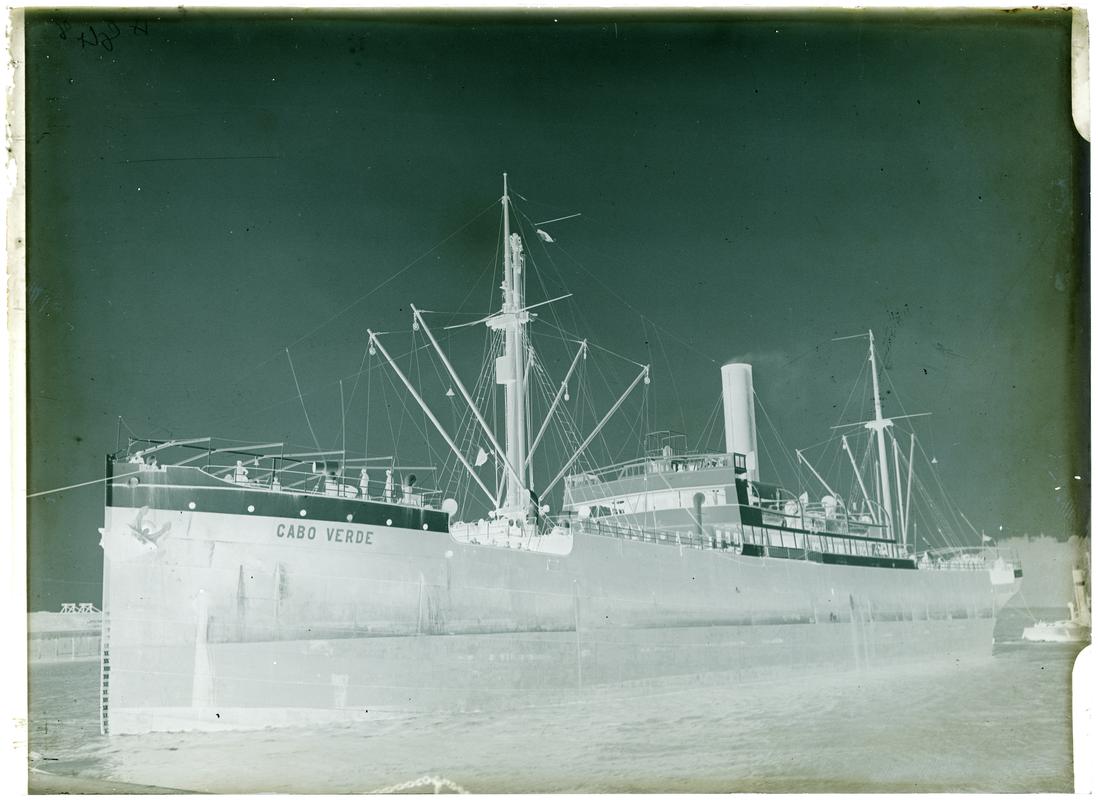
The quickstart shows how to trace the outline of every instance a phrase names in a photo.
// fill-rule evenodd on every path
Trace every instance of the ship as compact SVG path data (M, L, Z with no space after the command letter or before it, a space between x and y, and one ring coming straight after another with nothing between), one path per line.
M650 368L642 364L628 387L585 437L572 430L573 453L540 485L533 480L532 457L568 397L569 380L593 346L581 339L540 425L534 424L527 384L533 350L526 330L538 314L526 299L527 241L548 232L511 229L512 199L503 176L500 306L479 321L498 345L484 373L488 391L468 390L421 310L412 305L413 328L424 336L468 412L462 437L448 430L375 330L367 329L369 352L403 387L449 450L471 497L444 497L414 482L402 462L347 458L347 453L213 439L133 439L106 458L101 657L101 728L107 734L308 724L410 714L521 708L640 693L681 682L747 685L829 671L855 672L901 662L990 656L997 612L1020 587L1022 568L1010 554L988 546L917 552L911 498L913 439L905 456L882 408L875 339L865 333L873 385L874 417L856 424L871 444L860 466L842 437L859 488L853 498L835 491L800 450L797 454L819 485L793 492L760 476L752 365L732 362L720 368L725 442L716 452L690 450L682 436L670 431L649 435L639 457L598 467L587 448L634 388L650 381ZM489 396L502 407L502 431L494 431L483 408Z

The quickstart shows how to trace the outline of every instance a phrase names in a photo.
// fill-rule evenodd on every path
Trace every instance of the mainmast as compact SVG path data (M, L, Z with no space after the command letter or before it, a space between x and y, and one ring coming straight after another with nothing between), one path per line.
M486 320L487 327L505 332L503 354L496 359L496 383L505 386L505 456L510 466L505 472L505 499L500 511L522 519L526 517L530 502L529 492L523 481L526 470L526 456L527 442L526 427L527 405L525 393L526 351L527 347L525 327L531 316L524 306L524 257L521 237L510 230L509 208L510 204L507 186L507 174L503 173L504 189L502 198L504 233L504 275L502 285L502 304L500 312Z
M892 420L883 417L881 402L873 332L869 330L869 357L871 368L875 417L872 421L865 423L866 428L876 433L880 482L880 503L883 513L883 522L888 537L894 534L892 512L891 487L886 454L885 429L892 425Z

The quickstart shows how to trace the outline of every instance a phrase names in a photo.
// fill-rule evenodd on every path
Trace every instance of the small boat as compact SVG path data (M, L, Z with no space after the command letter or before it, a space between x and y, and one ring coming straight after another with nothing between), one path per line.
M1086 591L1084 570L1073 569L1073 578L1075 602L1069 604L1069 619L1049 622L1039 621L1023 630L1022 637L1024 641L1047 643L1088 643L1091 637L1091 619L1089 595Z

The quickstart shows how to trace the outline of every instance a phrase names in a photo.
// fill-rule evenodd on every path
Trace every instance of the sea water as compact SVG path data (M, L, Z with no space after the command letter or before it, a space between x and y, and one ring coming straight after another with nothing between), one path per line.
M205 792L346 793L389 788L425 776L438 776L472 792L920 792L1068 792L1073 788L1069 676L1078 645L1022 643L1019 634L1029 615L1008 611L999 621L994 655L974 661L826 675L812 673L743 685L674 685L639 699L591 693L582 703L530 710L372 720L310 728L233 732L173 733L104 737L98 733L98 663L33 664L30 671L31 788L51 791L50 775L76 779L64 788L94 791L100 780Z

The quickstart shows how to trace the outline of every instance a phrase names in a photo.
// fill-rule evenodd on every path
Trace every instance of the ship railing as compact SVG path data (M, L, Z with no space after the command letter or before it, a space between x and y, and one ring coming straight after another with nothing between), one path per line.
M984 571L993 566L1006 567L1019 567L1021 562L1015 549L992 545L988 546L947 546L924 550L917 559L919 569L935 570Z
M860 536L879 539L887 539L885 526L875 522L869 514L852 515L842 505L826 505L822 503L803 503L795 497L761 500L740 508L757 508L761 510L764 524L790 528L797 528L815 533Z
M413 488L394 483L391 488L387 488L383 481L371 481L365 486L355 479L338 476L330 476L319 473L305 473L298 469L287 467L275 470L273 477L269 472L255 480L249 474L236 472L234 468L215 472L207 470L212 475L241 485L273 491L288 491L315 496L339 497L434 509L438 507L437 499L443 494L440 490L422 488L417 485Z
M788 558L793 553L799 553L799 557L808 559L810 553L822 553L846 556L900 559L911 559L911 554L906 548L892 540L874 539L861 536L786 529L781 530L741 524L706 527L700 535L696 530L657 530L611 522L609 518L601 517L582 520L570 520L566 523L576 532L665 545L673 545L702 549L727 550L741 553L745 545L755 547L764 555L778 549Z
M657 544L666 544L686 546L704 550L705 542L692 533L672 530L659 531L636 526L624 525L608 522L603 518L591 518L584 520L571 520L567 523L574 533L583 533Z
M392 457L347 459L344 451L287 452L285 443L229 443L218 447L212 437L182 440L164 440L131 438L126 449L115 453L113 458L140 465L140 469L163 469L168 466L192 466L213 477L245 487L269 491L290 491L306 495L339 497L421 507L428 509L437 508L441 491L420 486L404 486L400 479L416 472L434 472L434 467L399 468ZM402 473L389 486L383 478L371 478L367 481L342 474L345 470L391 470Z
M643 457L584 472L566 476L565 481L568 487L579 487L634 477L640 477L653 474L666 474L697 471L722 467L726 468L734 466L733 455L726 453L694 454Z
M779 529L743 524L729 526L716 526L715 531L717 539L722 542L730 542L734 545L747 544L761 548L765 552L771 548L848 556L911 559L911 553L903 546L891 539L832 531L799 529Z
M644 451L647 456L657 457L670 453L688 454L687 437L684 433L669 429L647 432L644 439Z

